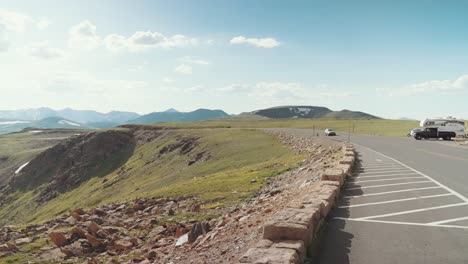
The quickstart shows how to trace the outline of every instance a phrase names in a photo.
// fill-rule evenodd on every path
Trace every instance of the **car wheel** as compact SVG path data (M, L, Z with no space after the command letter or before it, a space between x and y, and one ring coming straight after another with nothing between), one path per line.
M417 140L421 140L421 136L420 135L416 135L415 138Z

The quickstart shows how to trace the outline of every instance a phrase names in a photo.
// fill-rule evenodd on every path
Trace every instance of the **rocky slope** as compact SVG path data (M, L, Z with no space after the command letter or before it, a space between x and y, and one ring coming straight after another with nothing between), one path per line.
M132 154L136 144L135 139L130 131L118 131L108 130L110 131L94 132L83 135L77 136L58 144L34 157L31 161L14 176L10 182L6 192L37 190L38 186L43 186L39 196L37 197L39 203L47 201L56 197L59 193L63 193L72 189L93 177L101 177L111 172L126 162Z
M127 202L116 202L102 205L88 210L78 209L72 210L53 220L44 223L23 227L7 226L3 227L0 238L0 261L33 261L37 263L73 263L87 261L91 263L221 263L236 263L248 247L258 242L262 231L259 227L277 211L299 198L306 192L314 191L319 186L317 182L321 172L336 162L341 144L323 139L293 135L284 131L271 130L267 132L276 137L295 152L303 157L302 166L275 177L269 177L265 186L258 190L251 199L227 207L210 205L195 196L164 198L155 197L137 198ZM179 143L168 145L158 151L187 151L194 146L193 141L187 141L183 144ZM213 215L203 220L196 220L199 214L208 214ZM252 178L249 184L254 185L259 179ZM145 141L150 139L139 136L140 140ZM184 219L178 216L185 214Z

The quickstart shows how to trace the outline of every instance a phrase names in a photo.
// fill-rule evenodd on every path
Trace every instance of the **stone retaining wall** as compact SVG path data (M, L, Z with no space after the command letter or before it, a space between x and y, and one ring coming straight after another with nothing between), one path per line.
M353 145L346 143L343 147L343 157L333 169L327 169L321 176L320 188L316 191L305 194L301 202L296 202L288 204L286 208L278 212L264 225L263 239L258 242L255 246L250 248L239 260L240 263L273 264L297 264L302 263L307 254L307 250L317 237L320 227L336 202L339 198L340 190L344 183L346 178L351 175L355 159L355 153Z

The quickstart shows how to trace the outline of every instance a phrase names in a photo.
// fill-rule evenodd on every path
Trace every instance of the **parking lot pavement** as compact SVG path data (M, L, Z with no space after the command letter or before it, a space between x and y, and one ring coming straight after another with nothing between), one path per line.
M329 223L324 232L321 251L317 259L317 263L432 263L468 263L468 254L464 248L468 242L468 198L427 175L393 158L365 147L357 146L358 162L354 173L343 188L340 200L331 215Z
M468 202L467 198L426 175L394 159L377 152L361 147L359 153L359 160L354 173L347 183L342 193L342 198L333 214L334 218L350 221L358 221L429 226L442 226L454 228L468 228L468 225L452 224L457 221L468 220Z

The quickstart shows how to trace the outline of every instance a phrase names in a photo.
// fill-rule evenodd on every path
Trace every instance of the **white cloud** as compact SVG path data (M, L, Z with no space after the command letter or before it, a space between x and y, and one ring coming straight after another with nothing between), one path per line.
M64 56L64 52L62 50L54 48L49 47L48 43L46 42L40 42L42 43L38 43L32 44L28 51L29 55L42 59L55 59Z
M246 44L251 45L256 47L267 48L272 48L280 46L281 44L280 42L273 38L247 38L243 36L239 36L232 38L230 41L231 44Z
M127 45L127 41L125 37L117 34L110 34L112 35L108 35L104 40L104 45L110 50L114 52L118 52L126 49L128 44Z
M69 37L68 44L70 48L83 49L91 50L96 48L100 46L101 41L100 37L96 34L96 26L89 21L85 20L74 26L70 29L69 33Z
M390 89L385 89L379 88L375 90L382 95L389 96L408 96L422 94L432 92L441 92L446 93L455 92L459 92L468 90L468 74L461 76L454 80L433 80L410 85L405 86L400 88Z
M50 20L49 20L46 18L42 18L38 20L36 25L39 30L44 30L51 24Z
M33 20L32 18L25 14L19 13L4 9L0 9L0 25L2 25L7 29L5 30L16 32L23 32L25 29L28 23L32 22Z
M131 36L127 38L121 35L115 34L108 35L104 40L105 46L110 50L115 52L127 50L133 52L144 51L149 49L160 48L176 48L189 46L193 46L198 44L198 40L194 38L190 38L183 35L176 35L168 37L158 32L154 32L148 31L144 32L142 31L138 31Z
M183 74L192 74L192 67L188 65L184 64L182 64L180 65L175 68L175 72L177 72Z
M176 35L168 37L158 32L154 32L148 31L144 32L140 30L127 39L127 44L130 51L140 51L155 48L171 48L191 46L197 45L198 43L197 39L187 37L183 35Z
M191 64L204 65L208 65L211 63L207 61L199 58L193 58L189 56L186 56L186 57L179 59L183 62Z

